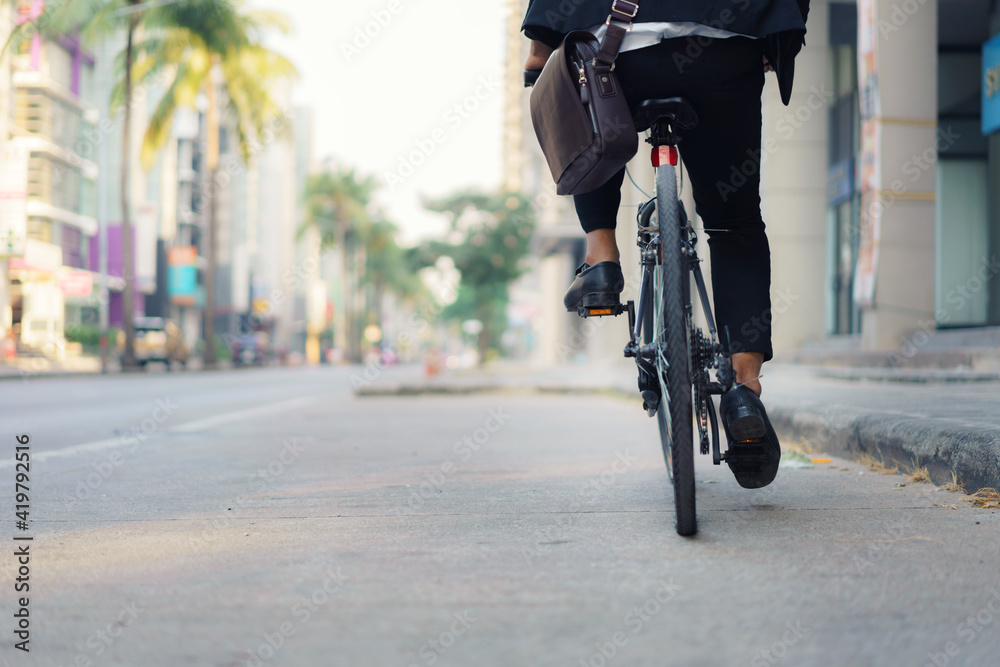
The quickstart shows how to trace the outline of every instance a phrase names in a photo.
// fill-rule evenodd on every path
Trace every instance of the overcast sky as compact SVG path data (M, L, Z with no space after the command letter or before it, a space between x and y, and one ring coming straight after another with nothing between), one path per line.
M294 103L311 106L315 115L315 154L318 160L327 156L377 177L383 183L382 202L407 241L444 229L439 216L422 212L418 195L443 195L465 186L498 187L501 167L501 111L504 93L500 87L504 49L504 0L478 0L447 4L432 0L368 0L325 2L309 0L249 0L249 6L281 10L292 18L296 29L291 38L274 39L268 44L294 61L302 75L294 94Z

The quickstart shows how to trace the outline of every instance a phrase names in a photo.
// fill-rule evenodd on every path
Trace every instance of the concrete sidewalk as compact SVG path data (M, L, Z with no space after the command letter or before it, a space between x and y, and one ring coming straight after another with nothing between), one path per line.
M933 482L951 482L953 473L969 493L984 487L1000 488L1000 380L993 374L956 371L872 369L831 368L768 364L763 372L764 400L778 434L785 442L796 442L811 450L844 456L866 453L905 470L926 467ZM541 368L511 364L480 370L455 371L427 378L418 366L360 369L352 379L357 395L463 394L504 391L611 393L636 400L636 416L641 417L634 366L624 362L612 365Z

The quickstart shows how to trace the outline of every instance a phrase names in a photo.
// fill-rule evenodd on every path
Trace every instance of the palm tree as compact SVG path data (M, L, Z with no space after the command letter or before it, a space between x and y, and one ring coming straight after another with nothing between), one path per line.
M150 119L144 136L141 156L144 166L150 167L169 137L176 112L181 106L192 106L200 93L208 99L207 124L208 153L206 159L209 186L206 190L207 214L204 334L205 341L204 362L207 368L215 365L214 326L216 257L216 194L213 185L217 182L219 163L220 93L224 93L229 120L236 133L241 156L248 164L253 157L254 147L271 121L285 115L273 100L268 89L276 81L296 77L296 69L287 59L261 46L258 40L262 31L270 27L288 31L289 25L283 15L275 12L239 12L224 0L188 1L167 7L150 21L151 33L137 46L141 54L134 66L136 79L143 82L167 70L172 73L170 83ZM193 11L198 4L219 5L218 11Z
M375 179L369 176L360 176L352 169L339 168L335 171L326 170L310 177L305 188L306 219L299 231L300 236L309 228L316 228L320 233L321 247L339 247L343 257L340 280L341 290L341 311L337 320L337 344L346 351L347 358L352 361L360 361L360 327L357 317L355 301L356 286L360 283L358 252L364 231L372 224L371 201L377 186Z
M382 328L384 318L383 309L384 296L389 293L405 298L417 296L420 283L408 261L405 250L399 246L396 240L399 231L396 225L383 217L377 212L375 218L361 232L361 242L365 250L365 267L362 281L364 285L371 288L371 302L368 307L375 321Z

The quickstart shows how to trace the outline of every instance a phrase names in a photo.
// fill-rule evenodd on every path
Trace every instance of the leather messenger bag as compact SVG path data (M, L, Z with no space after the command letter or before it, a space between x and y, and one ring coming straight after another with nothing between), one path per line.
M623 92L614 71L614 62L638 9L637 2L614 0L603 41L586 31L571 31L549 58L532 90L530 97L530 114L536 135L560 195L582 194L594 190L604 184L634 156L638 147L637 132Z

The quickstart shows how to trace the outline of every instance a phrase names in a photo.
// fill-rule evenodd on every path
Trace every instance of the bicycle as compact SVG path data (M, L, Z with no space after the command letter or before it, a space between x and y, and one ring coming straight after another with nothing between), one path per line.
M637 243L640 249L641 279L637 307L633 300L613 308L579 307L578 314L585 317L628 314L630 338L623 355L635 359L639 372L639 389L647 415L657 417L663 454L674 491L677 533L685 537L697 533L694 467L694 424L697 420L700 453L708 455L710 431L713 463L718 465L737 456L730 451L720 453L718 419L711 395L724 393L735 387L735 374L732 368L728 329L718 333L696 249L697 237L678 196L676 169L678 162L677 143L682 139L680 132L697 126L698 116L686 100L676 97L643 101L635 115L637 131L650 130L646 141L652 145L652 161L655 172L655 196L639 207ZM692 276L708 334L698 325L691 297Z

